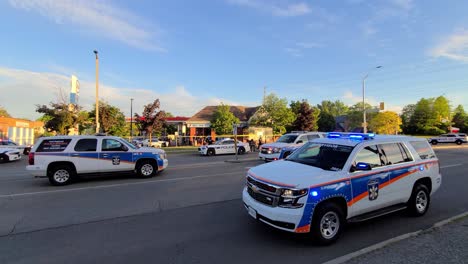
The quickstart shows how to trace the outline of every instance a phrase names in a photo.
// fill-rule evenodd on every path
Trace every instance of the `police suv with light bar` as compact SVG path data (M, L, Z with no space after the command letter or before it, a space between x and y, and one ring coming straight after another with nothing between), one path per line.
M285 159L251 168L247 174L245 187L243 191L243 202L248 213L255 219L282 230L299 233L307 233L322 244L329 244L338 239L345 222L357 222L405 209L414 216L423 216L428 210L431 196L441 185L440 163L426 139L403 136L383 136L371 134L351 133L328 133L327 138L317 139L302 146Z
M265 162L272 161L280 159L280 154L283 148L290 147L297 148L308 142L318 138L322 138L326 136L326 133L320 132L293 132L285 134L279 138L276 142L272 143L264 144L260 147L259 158L265 161Z

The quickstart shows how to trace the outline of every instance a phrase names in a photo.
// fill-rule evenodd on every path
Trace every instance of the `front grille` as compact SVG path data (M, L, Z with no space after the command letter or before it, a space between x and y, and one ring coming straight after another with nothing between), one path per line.
M250 196L257 201L267 205L273 206L273 203L274 205L276 199L270 196L263 194L259 192L254 192L249 186L247 189Z
M277 188L273 186L263 183L254 179L250 177L248 177L247 180L250 184L254 185L261 189L266 190L266 191L271 193L274 194L277 192Z
M261 148L261 153L264 154L272 154L270 153L268 148Z
M278 205L281 189L271 185L258 181L251 177L247 177L247 190L250 196L257 201L264 204L274 207Z

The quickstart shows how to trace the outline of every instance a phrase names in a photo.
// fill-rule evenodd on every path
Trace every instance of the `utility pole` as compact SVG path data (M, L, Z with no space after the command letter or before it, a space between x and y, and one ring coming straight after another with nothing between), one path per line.
M367 133L367 122L366 117L365 100L365 82L368 77L370 73L370 72L363 77L362 82L362 99L363 117L363 125L362 123L363 129L363 133ZM384 66L378 66L374 68L372 69L379 69L383 67Z
M266 92L266 86L264 86L263 97L263 104L265 104Z
M95 113L96 121L96 133L99 133L100 131L99 118L99 99L98 95L99 85L99 68L98 51L96 50L94 50L95 55L96 71L96 89L95 94L96 92L96 99L95 97L96 103L95 109L96 115Z
M133 112L132 107L134 98L133 100L133 98L129 99L131 100L131 115L130 130L130 140L132 140L133 136Z

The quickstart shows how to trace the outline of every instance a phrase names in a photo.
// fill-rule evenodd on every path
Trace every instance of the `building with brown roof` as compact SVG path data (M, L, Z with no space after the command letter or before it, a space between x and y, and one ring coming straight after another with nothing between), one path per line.
M186 121L187 127L189 131L190 142L195 142L194 139L210 136L215 139L216 135L215 133L211 128L211 121L216 110L217 110L218 106L206 106ZM259 107L234 106L230 106L230 112L234 114L240 121L240 125L238 129L238 133L242 133L242 129L248 126L248 122L251 117L255 114Z

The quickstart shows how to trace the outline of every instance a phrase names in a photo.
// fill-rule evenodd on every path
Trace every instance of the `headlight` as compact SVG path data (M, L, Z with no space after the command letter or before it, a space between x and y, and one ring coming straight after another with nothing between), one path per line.
M303 206L303 204L298 202L300 198L308 194L308 189L283 189L282 192L279 202L279 206L281 207L290 208L299 208Z

